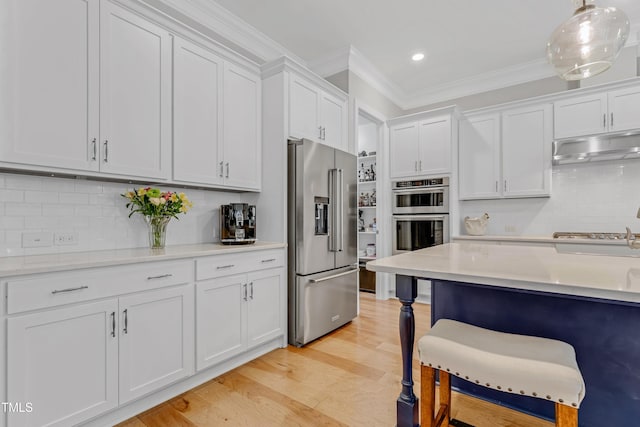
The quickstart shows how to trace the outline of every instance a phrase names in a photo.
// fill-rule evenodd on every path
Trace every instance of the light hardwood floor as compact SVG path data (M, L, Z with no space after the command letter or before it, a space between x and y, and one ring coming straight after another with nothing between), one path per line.
M400 304L397 300L377 301L371 294L361 293L360 316L351 323L300 349L291 346L276 350L120 424L119 427L141 427L285 426L395 426L396 400L400 392L401 366L398 321ZM452 417L478 427L551 427L552 423L453 392ZM427 331L430 321L430 305L414 304L416 323L416 340ZM419 363L415 352L414 373L414 391L419 394Z

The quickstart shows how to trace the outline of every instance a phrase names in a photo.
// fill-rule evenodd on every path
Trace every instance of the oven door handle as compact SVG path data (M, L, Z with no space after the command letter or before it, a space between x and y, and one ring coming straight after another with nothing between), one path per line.
M395 220L439 220L437 219L443 220L445 219L445 215L437 215L426 214L422 215L394 215L391 217Z
M446 188L446 187L442 186L442 187L417 188L403 189L392 189L393 194L403 194L426 193L443 193Z

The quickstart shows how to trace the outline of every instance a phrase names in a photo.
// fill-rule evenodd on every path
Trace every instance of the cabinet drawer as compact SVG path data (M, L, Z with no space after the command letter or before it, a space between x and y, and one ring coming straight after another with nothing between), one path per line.
M231 275L269 268L279 267L284 265L284 250L280 250L255 251L239 254L237 253L196 259L196 280L200 280Z
M35 275L13 278L7 281L7 314L50 307L163 287L186 283L193 281L193 261L182 260L170 262L157 262L125 266L97 268Z

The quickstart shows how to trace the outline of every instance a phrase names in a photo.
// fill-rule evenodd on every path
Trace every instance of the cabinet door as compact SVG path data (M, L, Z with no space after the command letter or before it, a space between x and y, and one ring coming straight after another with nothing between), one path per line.
M341 100L323 92L320 98L320 125L323 127L322 132L322 143L344 151L348 151L347 128L347 102Z
M120 317L119 384L119 402L122 404L190 375L193 373L194 334L194 319L193 306L194 302L193 285L189 284L181 286L139 293L119 300Z
M224 146L223 150L225 185L233 187L252 189L260 189L261 177L261 111L260 107L261 91L261 77L235 66L225 63L224 74Z
M597 134L606 132L608 128L607 123L607 93L598 94L571 98L555 102L553 106L554 116L554 127L553 138L557 139Z
M8 412L8 425L15 426L67 426L74 425L117 406L118 402L117 377L118 345L116 332L117 302L114 299L9 318L7 322L7 398L9 402L32 402L33 412L27 413Z
M500 198L499 184L501 167L500 162L500 115L496 113L473 117L460 122L459 148L459 183L460 199Z
M419 148L420 152L418 168L420 173L425 175L449 173L451 168L451 116L443 116L434 118L420 122L419 137Z
M2 65L0 87L0 161L83 170L97 170L98 162L93 159L93 138L98 138L98 24L99 15L98 0L3 0L0 6L0 16L7 17L0 26L0 61Z
M396 178L416 175L418 172L419 146L419 126L415 123L395 126L390 129L390 178Z
M159 27L128 11L108 1L102 1L101 6L100 37L101 85L100 97L101 171L110 173L149 178L169 178L171 130L170 113L171 77L171 42L169 34Z
M283 333L284 327L283 311L285 290L284 270L281 268L249 273L248 276L248 285L249 289L248 306L248 318L247 322L248 334L248 346L250 348L277 337Z
M238 275L203 281L196 284L196 326L197 330L196 347L196 360L197 370L201 370L220 362L244 351L246 347L246 320L247 298L246 275Z
M502 134L503 196L508 197L526 197L549 196L551 190L552 116L550 103L538 106L526 107L505 111L502 115Z
M174 130L173 147L173 174L174 180L206 184L220 184L223 179L223 164L220 156L222 109L222 92L223 60L210 52L177 37L174 42L173 99L174 104L173 119Z
M608 96L609 118L609 130L613 132L631 130L640 128L640 116L637 111L640 111L640 87L634 87L610 92Z
M316 87L306 80L291 74L289 88L289 133L291 137L298 138L305 138L320 142L320 131L318 106L320 105L320 92Z

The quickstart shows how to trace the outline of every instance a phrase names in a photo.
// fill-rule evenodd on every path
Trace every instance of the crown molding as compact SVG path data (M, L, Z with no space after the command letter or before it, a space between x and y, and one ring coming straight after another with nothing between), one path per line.
M213 1L207 0L155 0L167 6L191 20L206 27L217 36L216 40L224 44L231 42L241 48L249 58L259 64L273 60L284 55L289 57L305 65L305 61L255 28ZM152 4L154 0L147 1ZM175 18L180 20L180 16Z
M337 50L324 57L316 59L308 63L309 68L314 72L324 78L328 77L349 69L349 64L351 52L351 46Z

